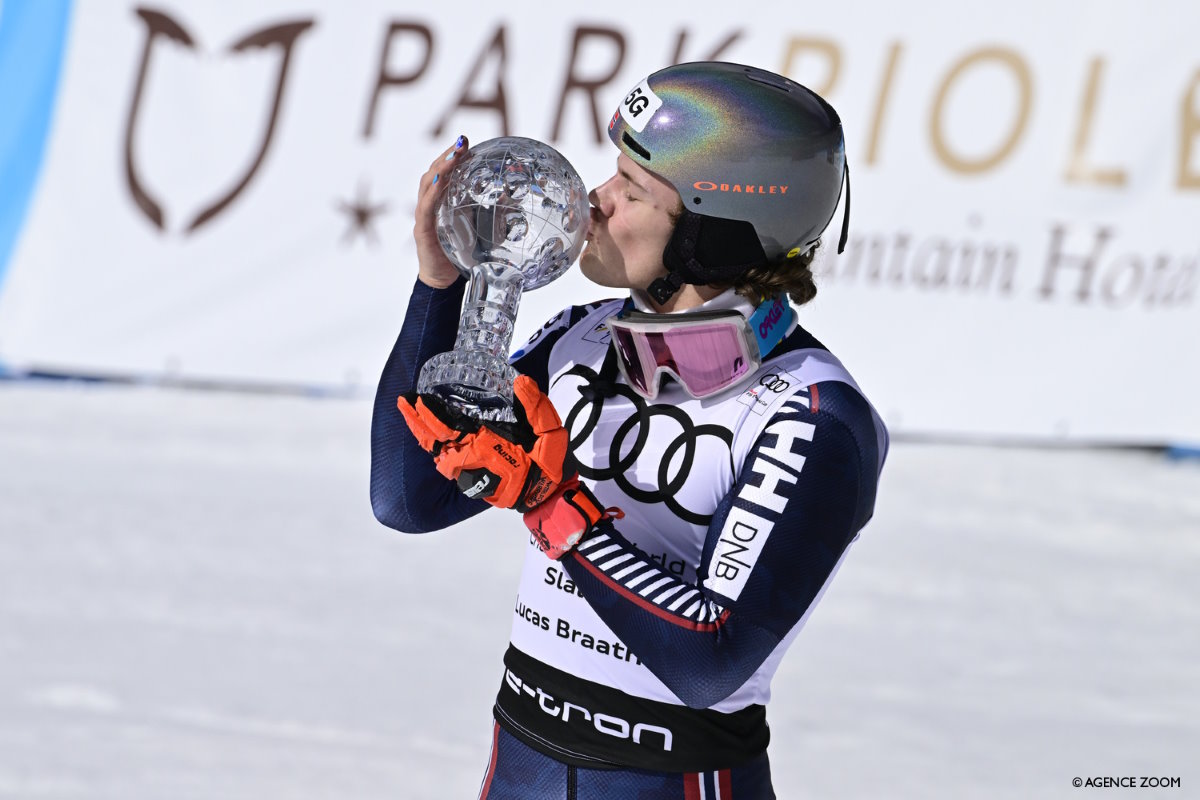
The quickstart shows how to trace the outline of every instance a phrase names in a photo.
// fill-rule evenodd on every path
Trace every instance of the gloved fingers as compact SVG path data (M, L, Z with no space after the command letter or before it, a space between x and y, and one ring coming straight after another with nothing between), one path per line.
M434 459L435 466L438 472L448 479L456 480L464 468L468 468L468 452L452 444L443 447Z
M545 475L557 484L562 481L569 443L569 437L567 431L560 426L539 436L533 448L529 454L530 459L539 465Z
M480 421L457 409L435 394L424 394L418 396L417 406L422 412L424 417L431 422L435 433L446 431L450 432L450 438L459 438L463 435L473 433L480 429Z
M536 435L540 436L556 428L562 428L561 419L549 398L540 388L533 378L520 374L514 382L514 398L530 427Z
M405 396L400 396L397 401L397 406L403 417L406 424L417 440L419 445L427 451L432 451L440 440L427 423L425 417L419 409ZM416 402L420 405L420 399Z
M464 435L463 431L450 425L427 403L425 398L417 396L407 395L401 395L397 401L397 406L404 417L407 425L417 438L420 445L428 451L432 451L438 442L456 441Z
M483 466L483 461L477 448L478 444L477 435L467 435L461 441L446 443L434 458L435 466L439 473L452 480L457 480L461 472Z

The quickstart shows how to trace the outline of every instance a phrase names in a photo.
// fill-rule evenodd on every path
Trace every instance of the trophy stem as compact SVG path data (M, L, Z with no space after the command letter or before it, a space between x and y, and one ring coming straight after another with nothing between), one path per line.
M517 310L524 287L524 280L521 270L503 262L484 262L472 268L453 350L431 357L421 370L417 392L435 394L460 411L481 420L514 421L512 385L518 374L507 362Z

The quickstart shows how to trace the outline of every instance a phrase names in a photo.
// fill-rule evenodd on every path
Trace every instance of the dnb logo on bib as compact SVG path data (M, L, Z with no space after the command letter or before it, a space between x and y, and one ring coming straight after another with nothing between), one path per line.
M662 106L662 101L650 88L647 80L642 80L624 99L619 107L620 114L634 131L641 133L652 116Z

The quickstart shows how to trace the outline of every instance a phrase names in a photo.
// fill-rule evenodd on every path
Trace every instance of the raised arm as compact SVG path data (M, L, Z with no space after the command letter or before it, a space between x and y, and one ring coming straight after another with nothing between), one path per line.
M466 283L443 252L436 235L436 208L446 184L445 177L470 149L464 136L459 138L454 145L441 153L419 181L413 233L417 251L418 275L399 336L386 363L377 388L372 420L370 496L375 517L382 523L397 530L416 533L444 528L482 511L487 506L464 497L452 483L436 472L432 459L417 443L396 406L399 395L415 390L421 366L433 355L453 348Z

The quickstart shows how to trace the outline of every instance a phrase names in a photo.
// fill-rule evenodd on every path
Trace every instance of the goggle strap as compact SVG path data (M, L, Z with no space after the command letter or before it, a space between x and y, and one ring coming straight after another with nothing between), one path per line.
M790 327L794 316L794 311L789 303L785 302L782 297L777 296L766 300L757 307L747 321L750 328L758 344L760 358L765 359L770 351L780 342Z

